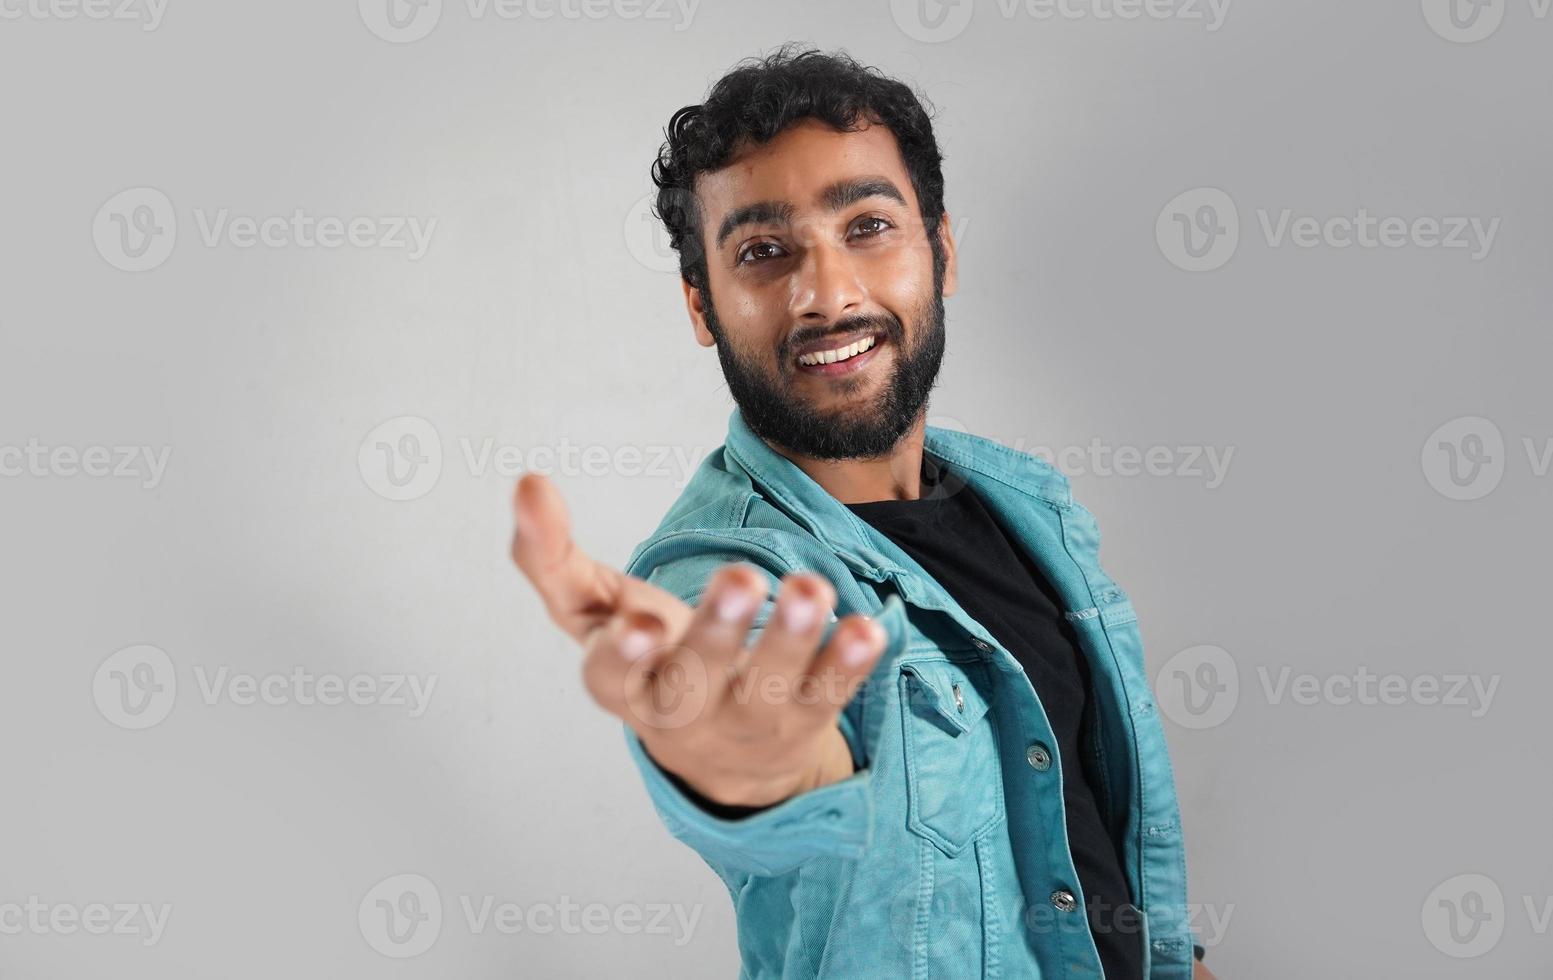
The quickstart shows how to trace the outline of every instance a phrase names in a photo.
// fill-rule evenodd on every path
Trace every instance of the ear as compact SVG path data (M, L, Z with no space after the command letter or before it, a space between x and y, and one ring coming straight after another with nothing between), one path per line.
M681 282L689 315L697 342L704 347L713 347L717 343L707 325L702 291L691 284L681 276Z
M957 247L950 224L950 216L947 209L941 218L939 228L940 238L944 249L946 262L944 277L943 296L948 297L954 295L957 290Z

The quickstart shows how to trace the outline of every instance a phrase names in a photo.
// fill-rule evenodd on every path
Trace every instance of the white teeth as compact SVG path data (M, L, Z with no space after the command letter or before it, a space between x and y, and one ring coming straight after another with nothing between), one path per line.
M801 355L798 359L800 364L808 366L833 363L848 359L872 348L876 342L876 337L870 336L847 346L831 350Z

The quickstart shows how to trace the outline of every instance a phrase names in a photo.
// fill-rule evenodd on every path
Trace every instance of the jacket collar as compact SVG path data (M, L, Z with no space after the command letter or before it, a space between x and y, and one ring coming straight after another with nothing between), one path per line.
M862 576L876 582L905 575L904 554L788 459L775 451L749 428L737 407L731 413L724 451L746 471L764 494ZM958 471L978 494L1002 498L1010 489L1060 512L1067 509L1071 502L1067 479L1057 470L1032 456L970 433L930 426L925 431L924 452Z

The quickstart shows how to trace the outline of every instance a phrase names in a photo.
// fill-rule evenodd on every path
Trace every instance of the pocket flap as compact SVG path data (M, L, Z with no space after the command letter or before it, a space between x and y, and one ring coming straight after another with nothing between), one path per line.
M946 661L906 662L901 669L906 679L905 694L913 711L919 715L934 721L953 734L966 732L987 713L988 704L965 670Z

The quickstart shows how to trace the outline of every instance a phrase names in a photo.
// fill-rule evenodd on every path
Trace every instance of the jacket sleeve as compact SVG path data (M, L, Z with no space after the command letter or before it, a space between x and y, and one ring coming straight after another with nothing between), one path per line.
M781 875L813 858L827 856L854 858L861 855L869 844L873 805L869 769L861 768L849 778L805 792L748 816L726 820L708 811L680 790L650 755L629 725L623 727L628 749L640 772L654 808L671 834L696 852L720 874ZM696 606L713 571L730 560L753 564L768 575L769 594L754 620L749 639L753 643L770 618L781 573L748 553L710 552L677 555L672 561L654 566L644 578ZM895 610L878 616L889 637L885 658L896 652L905 639L904 613L895 599ZM855 765L861 765L860 743L851 709L839 715L839 724L853 752ZM834 617L825 629L822 643L828 640L837 622Z

